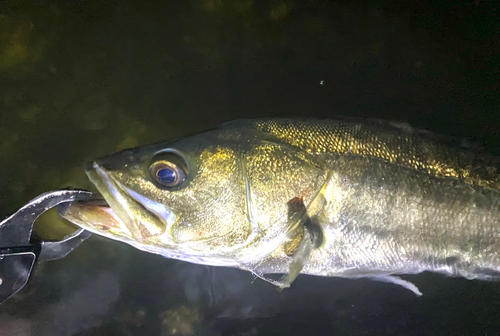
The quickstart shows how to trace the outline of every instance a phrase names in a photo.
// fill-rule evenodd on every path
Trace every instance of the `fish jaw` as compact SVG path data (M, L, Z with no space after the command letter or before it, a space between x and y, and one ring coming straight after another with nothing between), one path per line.
M104 166L95 161L91 165L87 165L86 172L91 182L93 183L114 212L136 241L142 242L152 237L162 235L166 230L166 225L161 219L151 212L142 204L131 196L114 176L112 172L106 170Z
M134 238L142 242L143 238L140 232L137 228L136 223L130 212L122 204L130 203L130 201L118 186L100 165L95 161L86 166L86 172L89 179L96 187L112 210L116 217L118 217L133 238Z
M99 196L94 196L90 199L85 201L71 202L63 203L57 207L60 216L65 219L86 230L102 235L113 237L120 237L124 239L131 236L130 232L109 205Z
M239 267L239 263L235 262L234 260L197 255L190 251L186 252L179 249L176 245L168 246L164 244L161 246L144 242L140 242L135 239L121 220L116 214L110 206L106 204L102 198L97 198L86 201L66 203L58 206L58 211L60 216L65 219L84 229L103 237L128 244L139 250L146 252L160 255L166 258L174 259L197 264L214 266Z
M73 202L63 206L59 207L59 213L62 217L79 226L92 232L114 239L129 241L136 241L139 243L145 243L148 239L162 235L166 230L165 224L153 213L149 211L137 200L127 193L124 187L101 165L96 161L86 164L86 172L90 180L96 187L100 194L88 200L79 202Z

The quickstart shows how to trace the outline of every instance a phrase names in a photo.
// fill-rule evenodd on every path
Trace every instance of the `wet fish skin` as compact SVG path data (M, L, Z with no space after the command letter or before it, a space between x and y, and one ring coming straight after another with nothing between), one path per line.
M101 225L86 223L83 219L93 208L75 203L62 216L76 224L113 239L120 240L146 251L196 263L231 266L249 270L264 278L267 273L290 273L289 278L275 284L286 286L298 273L355 278L366 277L397 283L420 294L413 285L390 275L430 271L473 279L500 279L500 176L498 172L498 159L462 148L440 137L403 125L378 121L283 119L240 120L223 125L217 129L179 140L127 150L95 161L87 168L87 173L109 204L117 220L122 223L121 230L103 230ZM188 168L187 180L177 189L158 188L149 175L149 164L164 150L176 152L185 161ZM300 200L304 206L291 209L290 200ZM320 244L312 238L321 235Z

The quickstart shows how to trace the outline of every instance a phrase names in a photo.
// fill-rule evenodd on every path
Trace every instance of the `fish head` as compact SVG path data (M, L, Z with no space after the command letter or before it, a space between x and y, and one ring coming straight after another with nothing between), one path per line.
M318 196L326 178L326 172L305 153L268 139L265 134L237 126L214 130L179 140L129 149L92 161L86 165L86 173L101 194L105 202L90 201L73 203L60 212L63 217L74 223L95 233L130 244L145 251L195 263L224 266L237 266L260 259L268 255L285 241L298 225L298 216L290 214L290 201L299 199L307 206Z

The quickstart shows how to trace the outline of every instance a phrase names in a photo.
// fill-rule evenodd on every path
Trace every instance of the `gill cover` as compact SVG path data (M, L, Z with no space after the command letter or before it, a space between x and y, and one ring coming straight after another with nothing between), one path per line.
M316 199L326 180L327 172L307 154L290 146L270 141L260 141L245 154L245 178L248 214L252 227L257 228L265 233L265 239L269 240L275 237L281 237L280 245L288 238L299 225L309 205ZM295 216L290 221L289 210L289 202L295 199L300 199L304 204L303 211Z

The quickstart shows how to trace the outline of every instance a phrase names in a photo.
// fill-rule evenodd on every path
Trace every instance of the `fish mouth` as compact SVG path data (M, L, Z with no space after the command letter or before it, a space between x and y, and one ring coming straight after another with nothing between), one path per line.
M126 188L113 176L113 172L109 172L96 161L87 164L85 168L87 176L101 194L81 202L75 202L60 210L60 216L82 227L99 231L98 234L108 233L142 242L150 238L159 236L166 232L167 222L163 216L166 211L161 211L164 207L157 203L153 202Z
M91 197L84 201L68 202L59 204L57 207L58 212L61 217L89 231L99 233L103 232L107 235L111 235L125 237L131 237L130 233L119 218L101 195L97 194L93 194Z

